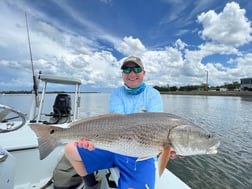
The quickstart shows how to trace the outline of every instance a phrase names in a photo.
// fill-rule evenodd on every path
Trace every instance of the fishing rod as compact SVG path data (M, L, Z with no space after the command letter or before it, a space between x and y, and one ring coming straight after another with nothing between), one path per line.
M30 58L32 68L33 82L33 89L35 96L36 105L38 108L39 103L38 100L38 86L37 81L34 70L34 66L33 61L31 47L30 40L29 31L27 19L27 14L25 13L26 26L28 39L29 48Z

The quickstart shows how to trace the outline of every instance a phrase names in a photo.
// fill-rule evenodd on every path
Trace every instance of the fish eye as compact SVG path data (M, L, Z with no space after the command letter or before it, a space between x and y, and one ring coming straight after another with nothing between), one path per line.
M55 131L53 128L50 132L50 134L53 134Z
M210 134L208 134L207 137L209 139L213 136Z

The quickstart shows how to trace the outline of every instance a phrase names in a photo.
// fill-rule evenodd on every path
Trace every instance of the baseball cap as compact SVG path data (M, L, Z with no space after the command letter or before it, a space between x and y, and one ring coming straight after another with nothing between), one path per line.
M133 56L130 56L124 60L122 65L121 68L121 69L125 68L126 64L130 62L137 64L137 65L143 69L144 69L141 59L137 57Z

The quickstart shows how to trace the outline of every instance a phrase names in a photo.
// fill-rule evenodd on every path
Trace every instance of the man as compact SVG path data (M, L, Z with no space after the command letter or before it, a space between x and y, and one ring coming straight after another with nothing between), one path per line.
M130 157L95 148L92 144L85 140L81 140L76 143L70 143L66 145L65 150L66 157L67 157L79 175L83 177L86 189L96 189L99 183L95 179L93 172L100 169L106 169L117 166L120 171L120 177L118 183L118 188L121 189L145 189L154 189L155 181L155 168L154 159L150 158L145 160L139 161L134 157ZM146 85L143 81L145 74L144 67L140 58L132 56L126 58L121 66L124 85L114 89L111 93L109 111L112 113L120 113L125 114L141 112L162 112L163 110L162 100L159 92L153 88Z

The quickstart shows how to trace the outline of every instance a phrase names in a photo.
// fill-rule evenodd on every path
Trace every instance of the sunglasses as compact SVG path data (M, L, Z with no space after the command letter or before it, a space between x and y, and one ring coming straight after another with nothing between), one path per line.
M135 73L139 73L142 72L142 68L140 67L126 67L122 69L123 73L128 74L132 71Z

